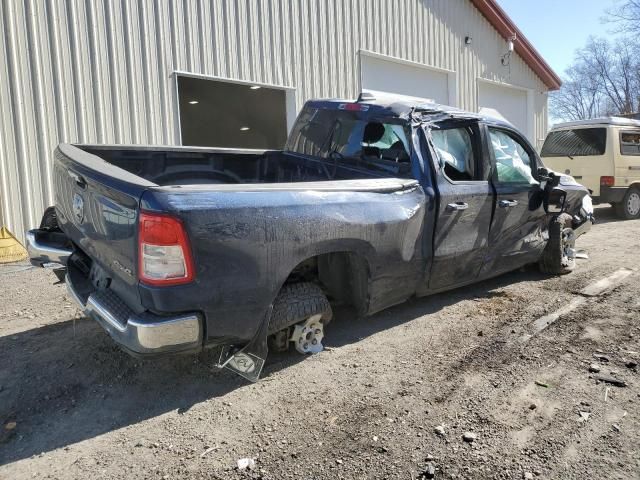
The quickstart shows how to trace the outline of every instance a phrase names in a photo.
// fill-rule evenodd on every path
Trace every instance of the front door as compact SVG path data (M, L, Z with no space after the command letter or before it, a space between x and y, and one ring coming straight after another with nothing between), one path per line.
M441 125L431 131L436 161L436 179L439 196L438 214L435 227L433 257L433 261L429 278L429 290L436 290L471 282L477 278L487 252L489 231L493 205L493 192L482 159L481 131L476 121L464 124Z
M489 251L480 276L485 277L513 270L538 260L546 244L546 239L543 235L545 228L546 215L543 204L543 191L537 178L537 168L541 163L529 143L517 131L506 128L487 127L487 138L492 167L491 180L495 189L495 210L489 236Z

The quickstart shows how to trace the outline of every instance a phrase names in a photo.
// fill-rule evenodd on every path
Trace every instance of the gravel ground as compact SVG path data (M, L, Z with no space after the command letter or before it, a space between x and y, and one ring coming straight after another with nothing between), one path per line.
M348 311L340 311L327 331L325 352L305 359L291 352L269 358L262 381L252 385L229 372L216 370L203 358L186 357L147 361L136 360L119 351L97 324L84 318L50 271L0 266L0 423L0 478L187 479L322 479L425 478L522 479L640 478L640 381L635 363L640 359L640 284L637 271L614 289L592 299L579 295L582 288L622 267L637 269L640 246L640 221L617 221L609 208L598 208L599 224L577 244L591 255L572 274L555 279L527 268L475 286L409 302L366 319L357 319ZM525 343L520 342L535 320L578 298L586 301ZM598 380L598 375L613 375L627 384L621 388ZM238 470L237 461L243 457L256 460L253 469Z

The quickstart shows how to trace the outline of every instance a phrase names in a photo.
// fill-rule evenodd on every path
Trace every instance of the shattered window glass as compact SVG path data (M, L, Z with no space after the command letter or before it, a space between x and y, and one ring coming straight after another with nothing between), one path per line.
M431 133L436 152L444 166L445 175L451 180L456 181L473 180L474 176L474 157L472 141L470 133L467 128L454 128L450 129L433 129Z
M499 130L489 129L491 143L495 156L498 181L502 183L523 183L534 184L538 183L532 175L531 164L531 159L528 153L521 144L507 133Z

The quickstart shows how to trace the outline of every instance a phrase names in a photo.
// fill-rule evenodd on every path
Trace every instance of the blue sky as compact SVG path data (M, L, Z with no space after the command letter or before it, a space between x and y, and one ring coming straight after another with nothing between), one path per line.
M499 3L529 40L558 74L564 77L564 71L572 62L575 50L583 46L590 35L613 37L610 32L614 27L609 24L602 24L600 19L604 14L605 9L612 5L616 0L498 0Z

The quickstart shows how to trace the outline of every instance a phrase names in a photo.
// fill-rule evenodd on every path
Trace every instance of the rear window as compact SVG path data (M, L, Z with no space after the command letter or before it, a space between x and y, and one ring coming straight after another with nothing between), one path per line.
M593 156L604 155L606 148L606 128L585 128L581 129L552 131L548 134L541 151L541 157L576 156Z
M640 155L640 132L621 132L620 136L621 150L621 155Z
M410 145L411 131L408 121L394 117L384 118L373 117L369 118L358 112L337 109L328 109L305 107L300 114L289 137L285 150L300 154L329 159L347 166L372 170L377 170L399 176L410 176Z

